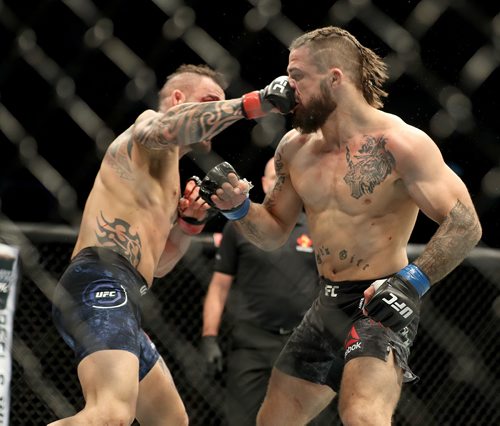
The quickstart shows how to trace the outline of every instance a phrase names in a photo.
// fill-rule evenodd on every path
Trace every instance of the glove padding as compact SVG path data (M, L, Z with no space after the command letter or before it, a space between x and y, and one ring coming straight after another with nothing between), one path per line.
M200 350L204 358L211 368L217 372L222 372L223 367L223 363L222 352L219 345L217 341L217 336L203 336L200 343Z
M274 108L278 109L280 113L285 114L289 113L296 107L295 92L291 87L287 76L280 76L272 81L270 84L263 89L245 94L242 99L242 110L246 118L252 119L264 116Z
M364 307L369 317L396 332L400 331L408 325L414 318L419 316L420 304L420 297L415 287L409 282L397 273L383 282L376 290L371 300Z
M227 162L222 162L211 169L199 184L200 188L199 194L202 199L213 208L218 209L210 197L215 194L216 196L216 190L222 186L222 184L228 182L228 173L234 173L238 179L240 179L239 175L231 165ZM241 206L238 206L229 210L224 210L224 212L231 212L236 210ZM252 186L250 183L250 189Z

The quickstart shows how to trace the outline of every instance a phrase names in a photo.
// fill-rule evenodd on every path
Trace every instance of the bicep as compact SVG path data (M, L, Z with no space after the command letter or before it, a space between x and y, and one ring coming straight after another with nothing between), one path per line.
M463 181L445 164L441 170L435 173L430 177L412 182L408 185L410 195L422 212L437 223L441 223L447 216L458 201L467 206L472 206L472 202L467 189Z
M276 173L276 179L275 184L271 191L267 194L263 203L265 208L280 225L287 234L292 230L303 207L303 204L292 183L290 175L290 143L285 136L277 149L274 157Z

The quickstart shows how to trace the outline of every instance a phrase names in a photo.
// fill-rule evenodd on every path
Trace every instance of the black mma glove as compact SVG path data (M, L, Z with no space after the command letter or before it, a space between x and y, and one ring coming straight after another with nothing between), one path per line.
M210 220L216 215L217 215L218 211L212 208L207 210L204 218L200 220L193 217L187 216L184 213L185 210L182 210L179 205L178 212L178 217L177 221L178 225L183 232L189 235L195 235L200 233L203 229L205 224ZM186 186L189 181L193 181L195 185L195 188L200 186L201 180L197 176L193 176L187 180ZM188 194L188 197L192 195L193 189L192 189L190 194ZM182 198L186 197L185 193Z
M217 341L217 336L202 336L200 344L200 350L204 358L209 365L218 372L222 372L223 366L222 362L223 360L222 356L222 352L219 345Z
M267 86L263 89L245 94L242 98L242 110L245 117L249 119L253 119L261 117L265 115L274 108L278 109L281 114L286 114L292 111L296 105L294 90L289 86L288 76L280 76L274 80Z
M419 315L420 303L420 299L430 287L430 283L428 278L415 264L409 264L394 275L385 280L379 280L372 284L376 289L375 293L369 302L364 307L369 317L380 322L383 326L391 328L393 331L398 332L408 325L413 319Z
M226 162L222 162L211 169L200 183L200 190L199 192L202 199L212 207L217 208L211 198L212 195L216 194L216 190L221 187L223 183L228 182L228 174L233 173L240 179L239 175L230 164ZM227 210L219 210L225 217L231 220L238 220L242 218L247 214L250 207L250 201L247 193L247 197L243 203L233 209ZM253 186L249 181L250 190Z

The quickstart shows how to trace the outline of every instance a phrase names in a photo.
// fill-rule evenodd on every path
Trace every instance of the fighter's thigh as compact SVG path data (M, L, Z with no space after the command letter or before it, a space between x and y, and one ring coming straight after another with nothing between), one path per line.
M267 393L262 406L259 412L257 424L261 426L270 425L275 426L284 425L282 426L304 425L318 415L329 403L334 398L336 394L329 386L314 383L286 374L275 368L272 372Z
M78 365L78 375L86 402L85 411L95 410L104 413L110 410L114 413L124 413L133 417L138 391L138 358L130 352L121 350L101 350L93 353L85 357Z
M400 396L403 376L402 369L396 364L394 355L391 349L385 361L374 357L365 356L352 359L347 362L344 368L340 391L339 408L341 412L355 405L359 405L368 409L369 407L380 408L389 413L392 413L396 406Z
M139 395L137 401L137 418L141 425L151 426L162 425L188 425L188 419L185 407L177 390L170 372L162 358L160 357L153 367L143 379L139 382Z

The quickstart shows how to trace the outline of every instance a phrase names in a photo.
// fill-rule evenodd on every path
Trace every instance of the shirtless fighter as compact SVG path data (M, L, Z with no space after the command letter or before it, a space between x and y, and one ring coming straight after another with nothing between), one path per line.
M285 243L304 205L315 250L322 291L284 348L274 368L267 394L258 416L258 425L286 426L304 425L316 416L338 392L340 416L344 425L389 425L399 398L402 384L415 378L408 365L409 349L415 337L419 316L420 299L429 289L457 266L480 239L481 227L470 196L464 183L445 163L437 146L426 133L406 123L398 116L381 111L383 96L382 84L387 79L386 66L374 52L363 46L348 31L335 27L325 27L303 34L291 44L288 68L290 86L295 90L298 105L293 112L294 129L284 136L275 153L277 182L262 204L251 203L241 192L241 182L233 173L211 198L218 208L240 205L240 213L233 218L247 238L263 249L272 250ZM439 225L422 254L409 265L406 249L419 209Z
M256 118L270 111L289 112L295 103L286 77L278 78L263 90L249 93L240 98L226 101L220 76L206 66L183 65L169 77L160 92L160 107L158 112L149 110L141 114L132 126L119 136L108 148L85 207L78 237L71 262L57 286L53 300L53 314L56 326L67 343L75 352L78 363L78 375L85 399L85 407L74 416L50 424L63 425L130 425L136 417L142 425L184 425L188 423L186 411L168 370L155 347L141 328L139 299L152 283L155 276L161 276L169 272L187 249L191 235L201 231L208 207L198 196L198 187L190 179L180 200L179 158L191 149L209 150L212 137L242 118Z

